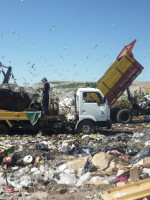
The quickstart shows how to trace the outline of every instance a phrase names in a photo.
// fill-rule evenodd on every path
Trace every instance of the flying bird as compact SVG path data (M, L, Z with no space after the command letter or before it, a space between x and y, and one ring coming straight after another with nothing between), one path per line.
M75 63L73 66L73 68L77 66Z
M31 62L32 61L28 61L27 64L30 64Z
M35 65L34 63L31 68L34 68L34 64Z
M104 57L108 57L108 54L107 54L105 55L104 56Z
M148 52L144 57L145 59L148 55L149 56Z
M65 50L69 50L69 48L68 47L64 47Z
M15 30L11 33L16 34L18 32Z
M50 31L54 31L55 30L55 26L51 26L53 27L50 27Z
M94 49L96 49L98 45L96 44L94 47Z
M59 56L63 59L62 55L60 53Z

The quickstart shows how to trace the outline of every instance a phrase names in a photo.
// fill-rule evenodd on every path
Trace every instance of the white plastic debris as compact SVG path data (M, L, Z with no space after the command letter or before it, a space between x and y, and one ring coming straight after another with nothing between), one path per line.
M59 166L58 166L57 170L60 171L64 171L66 168L66 164L65 163L63 164Z
M148 173L150 177L150 168L143 168L143 172L146 173Z
M22 187L26 187L30 185L32 182L31 177L28 175L24 175L26 176L23 176L19 179L21 180L20 184Z
M82 186L83 183L89 180L90 180L91 176L91 174L92 173L89 172L85 173L85 174L81 176L76 185L77 187Z
M58 184L64 184L71 185L75 185L77 182L77 178L76 180L75 175L62 173L60 175L59 173L60 179L60 180L55 179Z
M94 182L98 181L101 177L97 176L94 177L90 179L92 180L90 181Z
M62 143L62 144L58 149L59 152L67 153L69 149L68 147L68 143Z
M24 157L23 160L24 164L29 164L33 162L33 157L34 156L28 155Z
M89 135L83 135L82 138L83 140L88 141L89 139Z
M145 146L149 146L150 144L150 140L146 140L148 141L145 141Z
M45 172L44 174L44 178L45 182L47 179L49 181L53 179L54 174L52 170L49 170Z
M6 185L6 178L3 177L3 173L0 172L0 185Z
M128 195L127 194L127 193L117 193L113 196L114 198L121 197Z
M40 165L39 169L41 173L44 173L45 171L45 167L42 165Z
M32 174L33 173L38 171L38 168L34 167L32 168L31 169Z

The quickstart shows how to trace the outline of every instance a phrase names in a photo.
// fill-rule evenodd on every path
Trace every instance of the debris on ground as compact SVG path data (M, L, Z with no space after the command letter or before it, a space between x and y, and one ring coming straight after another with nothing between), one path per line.
M117 187L122 187L126 185L150 178L150 147L149 143L150 139L150 124L145 122L146 123L118 124L113 124L112 130L100 130L95 134L88 135L78 134L51 134L43 135L39 133L33 136L31 133L25 134L18 133L11 135L1 135L0 140L0 184L1 188L0 193L0 198L7 199L11 198L28 199L38 198L41 199L61 199L63 194L63 199L102 199L102 196L105 192Z

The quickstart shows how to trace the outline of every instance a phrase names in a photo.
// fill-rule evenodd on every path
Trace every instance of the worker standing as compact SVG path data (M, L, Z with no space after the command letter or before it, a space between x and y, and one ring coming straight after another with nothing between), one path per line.
M44 77L42 80L43 84L44 85L39 88L42 89L42 112L43 116L48 115L48 111L49 101L49 96L50 84L48 83L46 78Z

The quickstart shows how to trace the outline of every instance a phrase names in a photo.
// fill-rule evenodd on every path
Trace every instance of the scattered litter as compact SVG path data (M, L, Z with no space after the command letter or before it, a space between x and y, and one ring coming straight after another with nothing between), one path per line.
M99 132L90 135L76 134L62 134L48 135L42 136L39 132L37 135L33 136L28 133L25 133L21 135L14 135L10 136L6 135L0 138L0 156L1 160L0 167L0 185L2 189L0 192L0 198L2 194L7 197L10 193L15 197L21 192L22 196L26 197L25 195L29 196L30 192L36 192L42 189L46 191L49 190L50 193L67 191L66 194L73 194L76 192L88 190L88 187L92 188L92 195L86 195L90 197L94 195L94 191L98 187L104 191L108 188L121 187L131 183L135 183L139 180L147 180L150 176L150 148L149 144L150 138L150 128L149 124L141 124L142 128L140 130L135 128L134 133L130 133L133 124L127 125L114 124L113 134L107 134ZM125 192L118 191L115 195L115 198L120 198L124 196ZM129 133L127 132L129 128Z

